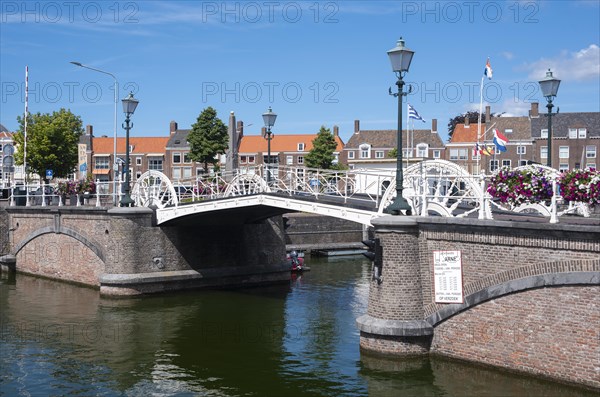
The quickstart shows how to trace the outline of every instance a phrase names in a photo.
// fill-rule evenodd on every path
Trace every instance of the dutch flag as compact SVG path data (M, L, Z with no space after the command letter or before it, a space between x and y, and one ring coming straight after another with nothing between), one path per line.
M408 110L409 118L412 119L420 120L425 123L426 122L418 113L409 103L408 106Z
M498 131L498 129L494 129L494 136L493 141L496 147L499 152L506 152L507 150L506 143L507 145L508 140L505 136Z
M488 79L492 80L492 70L489 58L488 57L484 72L484 75L488 77Z

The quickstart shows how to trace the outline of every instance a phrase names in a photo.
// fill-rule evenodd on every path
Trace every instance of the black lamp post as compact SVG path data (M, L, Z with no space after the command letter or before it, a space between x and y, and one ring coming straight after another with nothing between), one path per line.
M130 116L134 113L139 101L133 97L133 93L130 93L127 98L122 100L123 110L126 115L125 122L122 127L126 130L126 154L125 165L126 179L124 191L124 195L119 203L123 207L127 207L132 206L134 202L130 196L130 169L129 130L133 127L133 123L130 123Z
M406 215L411 215L411 208L408 202L403 196L403 179L402 158L403 154L402 133L402 97L408 94L402 91L404 86L403 76L409 69L414 52L406 47L404 41L401 37L397 43L396 47L387 52L391 62L393 71L395 72L398 78L396 84L398 87L398 92L389 94L398 97L397 159L396 170L396 196L394 200L384 211L392 215L403 215L402 211L406 211Z
M273 113L271 107L269 107L267 112L262 115L263 119L266 129L266 135L265 139L267 140L268 144L268 150L267 165L266 169L267 173L267 182L270 186L271 172L270 168L271 156L271 143L272 135L271 128L275 123L278 114Z
M554 78L552 73L549 68L544 79L539 81L543 96L547 98L548 120L548 129L547 162L547 166L552 168L552 138L551 121L553 104L553 100L557 94L560 83L561 80Z

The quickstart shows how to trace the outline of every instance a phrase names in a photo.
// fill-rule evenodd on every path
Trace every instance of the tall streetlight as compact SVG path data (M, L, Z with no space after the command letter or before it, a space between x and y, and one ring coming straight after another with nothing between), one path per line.
M122 100L123 110L126 115L125 124L124 122L123 127L126 131L126 157L125 161L126 173L126 179L124 191L124 195L119 204L123 207L127 207L132 206L134 202L130 196L130 155L129 134L130 130L133 126L133 123L130 123L130 116L134 113L139 101L135 99L131 91L127 98Z
M116 173L118 169L117 159L117 113L118 91L118 85L117 78L113 74L99 69L84 65L79 62L71 61L70 63L80 67L84 68L108 75L112 77L114 81L114 125L113 148L113 205L117 205L117 188Z
M266 167L267 175L267 182L270 186L271 172L270 168L271 158L271 144L272 134L271 129L275 123L278 114L273 113L271 107L269 107L267 112L262 115L265 127L266 127L266 135L265 139L267 140L268 144L268 152L267 169Z
M402 36L398 41L396 47L387 52L391 62L392 68L398 78L396 84L398 87L398 93L392 93L390 88L390 95L398 98L397 142L396 185L396 196L393 202L389 206L385 208L384 212L394 215L403 215L402 211L406 211L406 215L411 215L411 208L408 202L403 196L403 179L402 158L403 154L402 133L402 97L408 94L403 91L404 84L403 77L409 69L414 52L406 47Z
M552 143L551 116L552 117L553 100L556 96L561 80L555 78L549 68L544 79L539 81L543 96L547 98L548 120L548 129L547 162L547 166L552 168L552 151L551 147Z

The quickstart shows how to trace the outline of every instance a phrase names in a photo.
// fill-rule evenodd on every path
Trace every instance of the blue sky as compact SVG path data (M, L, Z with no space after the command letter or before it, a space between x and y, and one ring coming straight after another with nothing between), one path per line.
M29 65L29 112L49 112L65 107L82 117L84 124L92 124L96 135L112 136L114 113L112 77L71 65L72 60L115 74L119 81L118 134L123 137L121 101L130 89L141 102L133 118L132 136L167 136L171 119L177 121L180 128L190 128L204 107L213 106L226 124L230 110L247 125L246 134L258 134L262 125L262 114L270 105L278 115L274 134L316 133L321 125L338 125L344 142L352 135L354 120L359 119L363 129L396 129L397 101L387 93L395 81L386 51L394 47L400 35L415 53L409 73L404 78L414 86L408 100L428 122L415 126L429 128L431 118L438 118L439 131L446 140L446 126L450 117L479 107L479 86L487 57L491 60L493 79L484 82L484 103L492 105L492 111L525 116L532 101L544 102L537 83L549 66L562 81L555 103L561 112L600 111L600 1L389 1L342 1L272 1L228 2L215 1L41 2L3 1L0 5L0 122L10 130L17 130L16 116L24 114L24 66Z

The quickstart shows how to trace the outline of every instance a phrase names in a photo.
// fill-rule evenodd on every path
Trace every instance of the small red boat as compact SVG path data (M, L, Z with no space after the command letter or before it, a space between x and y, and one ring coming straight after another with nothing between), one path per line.
M291 252L287 254L286 258L289 264L290 264L291 270L293 272L301 272L310 270L310 268L306 267L304 264L304 259L303 257L298 255L299 254L295 251L291 251Z

